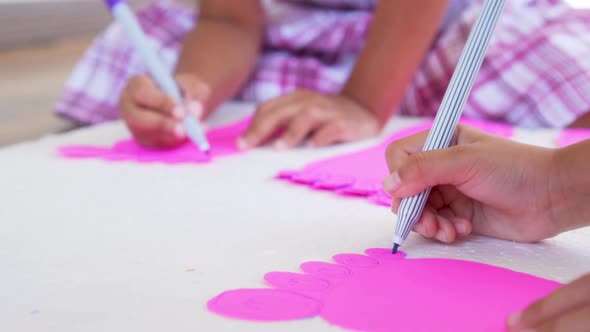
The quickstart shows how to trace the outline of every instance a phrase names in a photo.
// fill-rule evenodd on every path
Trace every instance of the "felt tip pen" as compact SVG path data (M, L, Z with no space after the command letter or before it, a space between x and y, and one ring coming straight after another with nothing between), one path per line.
M486 0L479 16L468 38L434 121L433 125L428 135L422 151L434 150L448 148L450 144L464 107L484 58L488 46L506 0ZM395 229L392 252L394 254L407 238L411 230L421 216L432 188L429 188L420 194L402 199L398 211L398 221Z
M134 14L131 9L124 0L104 0L115 19L120 24L152 76L165 93L174 99L179 104L183 104L183 98L180 90L169 71L167 70L158 57L154 49L149 45L148 40ZM209 153L210 149L210 145L197 118L189 113L183 119L183 125L190 140L203 152Z

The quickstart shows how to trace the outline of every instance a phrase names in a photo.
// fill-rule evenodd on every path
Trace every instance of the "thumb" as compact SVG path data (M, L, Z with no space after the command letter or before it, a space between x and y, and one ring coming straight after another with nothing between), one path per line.
M194 75L190 74L180 74L176 76L176 80L180 87L186 99L195 100L203 102L209 97L210 93L210 88L208 84Z
M397 169L393 170L390 176L384 180L383 186L385 191L393 197L400 198L413 196L418 194L430 187L441 185L460 185L470 180L473 176L474 167L478 160L476 152L471 150L470 146L455 146L450 148L416 153L409 156Z
M210 87L204 82L193 75L183 74L176 75L176 81L181 89L189 112L193 113L196 117L201 117L204 111L205 105L210 94Z

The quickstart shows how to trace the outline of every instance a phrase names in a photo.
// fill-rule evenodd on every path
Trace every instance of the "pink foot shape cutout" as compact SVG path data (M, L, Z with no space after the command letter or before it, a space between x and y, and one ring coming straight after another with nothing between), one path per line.
M391 199L381 189L383 179L389 174L385 158L385 153L388 145L392 142L431 128L432 121L428 121L418 125L403 129L395 133L376 146L356 152L321 160L308 164L301 170L285 170L278 173L277 178L285 180L295 184L306 185L316 190L332 191L343 195L367 197L374 203L387 206L391 205ZM468 119L463 119L460 123L474 127L492 134L508 138L514 136L512 127L487 121L483 121Z
M350 254L340 254L333 257L336 264L321 262L305 262L300 267L304 273L274 272L267 273L263 278L274 288L270 289L239 289L227 291L210 300L207 305L210 311L229 318L256 321L285 321L319 316L331 324L350 329L368 331L401 331L448 332L475 331L492 332L505 331L505 320L510 314L522 310L530 303L548 294L561 285L556 282L494 266L474 262L448 259L404 259L404 253L392 255L390 249L367 249L366 255Z
M109 161L132 161L142 163L149 163L156 162L172 164L183 163L199 163L208 162L214 158L240 153L240 149L236 146L236 141L247 128L252 118L247 118L227 126L212 129L207 133L207 137L211 145L211 154L208 155L202 152L193 144L188 142L176 148L159 150L145 148L138 144L135 140L131 139L122 140L116 143L111 147L75 146L68 146L60 147L58 151L63 157L70 158L97 158Z

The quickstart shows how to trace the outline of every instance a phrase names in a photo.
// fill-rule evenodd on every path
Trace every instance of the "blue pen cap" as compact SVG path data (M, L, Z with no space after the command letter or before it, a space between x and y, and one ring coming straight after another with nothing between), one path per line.
M104 0L106 4L109 8L110 9L111 9L116 5L119 3L125 1L123 0Z

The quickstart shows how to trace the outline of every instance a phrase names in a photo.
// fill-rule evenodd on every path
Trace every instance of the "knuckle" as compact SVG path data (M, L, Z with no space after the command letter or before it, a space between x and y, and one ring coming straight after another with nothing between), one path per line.
M542 299L535 302L528 307L523 313L523 320L524 320L528 322L533 322L537 321L540 316L543 312L544 303L544 299Z
M397 146L395 142L393 142L388 145L386 149L385 154L386 159L390 159L396 152L397 150Z
M144 78L142 75L137 75L130 78L127 83L127 87L134 87L140 85Z
M314 122L318 120L318 112L316 108L314 107L305 107L301 113L301 117L308 122Z
M265 102L259 105L257 110L256 113L257 116L266 115L268 112L270 108L270 102Z
M130 96L131 100L135 102L141 98L142 94L141 88L137 88L131 91L130 92Z
M303 137L307 133L305 129L300 127L295 126L291 126L285 134L285 138L290 141L294 141L299 139Z
M158 110L160 111L164 111L168 110L172 108L174 104L170 98L162 94L161 96L160 94L158 105Z
M247 135L251 137L257 137L261 135L262 135L263 130L260 123L258 122L254 123L253 123L247 132Z
M333 130L335 135L339 136L343 136L347 131L347 126L346 122L337 120L333 124Z
M177 80L182 81L184 84L189 85L194 85L198 83L198 79L193 75L189 74L180 74L178 75L177 76Z
M179 82L182 82L183 87L188 93L193 94L198 97L206 92L208 92L208 85L204 82L193 75L185 75L181 81L179 78Z
M426 159L423 153L417 153L409 156L406 163L399 170L399 175L402 180L409 180L412 178L422 178L426 172Z
M149 82L149 78L147 76L143 75L137 75L130 78L127 83L126 88L131 90L133 91L137 90L144 85Z

